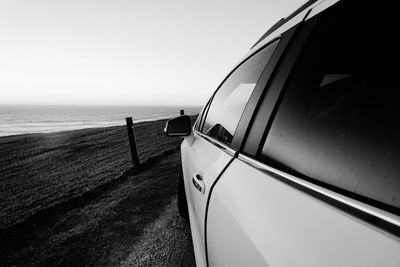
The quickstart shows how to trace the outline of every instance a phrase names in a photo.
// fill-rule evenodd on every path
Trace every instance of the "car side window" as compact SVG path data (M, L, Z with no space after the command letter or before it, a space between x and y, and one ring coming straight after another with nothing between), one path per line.
M232 72L216 92L208 109L202 132L228 145L230 145L235 131L248 100L255 87L260 76L278 43L278 39L248 59Z
M351 1L338 4L321 17L319 23L314 30L292 74L285 94L272 124L261 153L261 160L290 172L313 179L355 194L364 199L368 199L400 208L400 137L399 122L400 106L396 96L399 89L397 67L400 58L399 49L400 45L395 18L386 13L375 12L376 5L357 5ZM372 20L371 13L375 16ZM379 37L374 34L379 32Z

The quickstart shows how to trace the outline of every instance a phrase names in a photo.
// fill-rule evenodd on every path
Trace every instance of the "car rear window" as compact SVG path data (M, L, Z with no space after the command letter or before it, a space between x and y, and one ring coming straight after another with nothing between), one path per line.
M386 10L391 8L385 5L385 10L365 2L355 1L343 1L324 14L320 15L318 24L314 30L287 85L287 89L262 149L262 160L291 172L340 188L370 200L400 208L400 135L399 124L400 106L398 98L399 85L398 78L399 50L400 44L397 32L397 17Z

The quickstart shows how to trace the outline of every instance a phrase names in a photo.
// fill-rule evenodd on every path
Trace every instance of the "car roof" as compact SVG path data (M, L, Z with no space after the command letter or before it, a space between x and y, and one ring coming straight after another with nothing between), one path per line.
M284 24L303 11L319 0L310 0L306 2L293 12L287 17L286 18L282 18L263 34L251 48L255 47L255 46L263 40L269 35Z

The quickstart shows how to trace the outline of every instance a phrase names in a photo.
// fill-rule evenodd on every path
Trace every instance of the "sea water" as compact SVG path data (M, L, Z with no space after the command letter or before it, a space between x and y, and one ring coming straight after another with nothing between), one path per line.
M184 107L162 106L10 106L0 106L0 136L13 135L31 133L43 133L90 128L124 125L126 117L132 117L134 122L146 121L170 118L178 116L180 109L184 109L185 114L191 115L198 114L202 107Z

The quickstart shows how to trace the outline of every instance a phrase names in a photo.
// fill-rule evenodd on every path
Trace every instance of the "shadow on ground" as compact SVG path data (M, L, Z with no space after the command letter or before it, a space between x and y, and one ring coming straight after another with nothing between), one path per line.
M86 200L57 210L47 214L48 218L37 221L32 221L30 225L25 225L26 229L20 228L19 232L0 247L0 262L2 266L14 265L23 266L28 265L59 266L63 265L78 266L88 265L95 266L136 265L146 266L167 265L194 266L194 259L189 227L178 215L175 201L177 179L180 169L179 151L166 153L163 160L153 159L139 174L135 172L129 172L117 183L110 185L108 191L104 188Z

